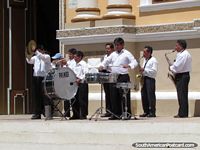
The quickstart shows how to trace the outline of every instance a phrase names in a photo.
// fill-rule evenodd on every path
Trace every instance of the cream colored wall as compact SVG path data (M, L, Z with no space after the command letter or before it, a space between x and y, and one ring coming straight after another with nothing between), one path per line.
M132 3L133 9L133 15L137 16L136 17L135 24L138 25L143 25L158 24L171 23L182 22L186 22L193 21L193 19L195 19L200 18L199 13L200 15L200 7L191 8L172 10L157 11L153 12L141 13L139 11L140 0L130 0L131 5ZM69 8L68 5L68 0L66 0L66 22L67 24L71 23L71 19L76 16L75 8ZM100 16L103 16L107 12L106 8L107 4L107 0L98 0L98 6L100 10Z
M182 9L172 10L158 11L154 12L140 13L139 10L140 0L131 0L133 5L133 12L136 17L136 25L141 25L158 24L171 23L182 22L186 22L193 21L193 19L195 19L200 18L199 13L200 15L200 7L190 8Z

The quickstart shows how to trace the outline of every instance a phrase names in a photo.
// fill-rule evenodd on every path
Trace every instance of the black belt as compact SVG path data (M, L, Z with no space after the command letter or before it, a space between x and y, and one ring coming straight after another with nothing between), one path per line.
M177 73L176 76L189 75L189 72L184 72L182 73Z
M119 74L118 77L126 76L130 74Z

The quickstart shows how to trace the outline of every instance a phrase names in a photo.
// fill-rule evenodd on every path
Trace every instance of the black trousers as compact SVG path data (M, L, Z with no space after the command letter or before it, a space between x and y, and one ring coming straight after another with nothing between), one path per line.
M33 77L33 89L35 96L33 108L34 114L39 115L43 113L44 109L44 93L43 82L42 82L44 78L45 77Z
M80 118L80 119L84 117L87 117L88 113L88 84L86 83L80 83L78 89L78 90L75 96L75 101L73 105L72 104L73 117Z
M142 89L141 87L141 92L142 104L144 113L148 113L147 114L151 113L155 114L156 112L156 98L155 91L156 87L155 84L155 80L154 78L146 77L145 75L144 79L144 83Z
M189 72L185 72L187 73L180 73L176 74L175 79L176 86L177 92L178 101L179 105L178 115L182 117L188 117L188 84L189 86L190 77Z
M111 99L110 88L111 84L109 83L104 83L103 86L105 94L105 100L106 112L109 113L107 110L111 111L112 113L111 104Z
M113 113L119 117L121 116L123 111L124 111L124 104L123 89L118 88L116 87L116 83L111 83L110 89L111 97L111 108ZM125 75L119 75L117 81L118 82L130 82L130 78L128 74L123 74ZM131 107L130 94L130 90L128 90L128 92L126 96L127 97L127 101L128 113L132 114L131 113Z

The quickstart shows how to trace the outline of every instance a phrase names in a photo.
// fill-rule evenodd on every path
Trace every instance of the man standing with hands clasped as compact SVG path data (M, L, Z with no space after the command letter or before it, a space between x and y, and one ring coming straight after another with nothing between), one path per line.
M155 57L152 56L153 50L154 49L150 46L145 46L143 52L144 61L143 63L143 67L140 68L140 73L142 74L143 82L144 80L141 90L141 94L143 110L145 112L139 117L156 117L156 97L155 93L156 85L155 85L156 83L155 78L157 73L157 69L158 63Z

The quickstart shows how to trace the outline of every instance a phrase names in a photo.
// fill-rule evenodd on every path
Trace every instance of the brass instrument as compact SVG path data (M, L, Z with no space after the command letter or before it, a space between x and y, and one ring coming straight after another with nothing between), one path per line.
M168 77L174 84L175 86L175 74L171 71L168 72ZM165 57L170 67L173 63L170 61L170 60L168 56L170 54L175 52L175 50L172 51L167 53L165 53Z
M141 87L143 86L144 82L144 78L142 74L141 73L137 73L139 74L136 74L136 78L139 79ZM137 62L138 62L138 66L140 70L141 67L140 62L141 60L144 56L142 56L142 58L141 56Z
M30 59L33 55L34 54L33 49L36 49L37 45L35 41L34 40L30 40L28 43L27 47L25 51L26 58Z

